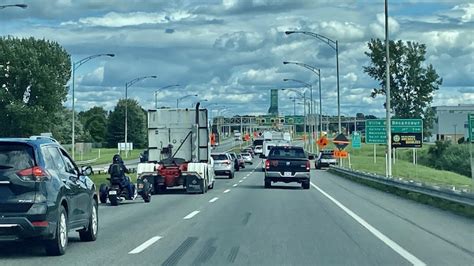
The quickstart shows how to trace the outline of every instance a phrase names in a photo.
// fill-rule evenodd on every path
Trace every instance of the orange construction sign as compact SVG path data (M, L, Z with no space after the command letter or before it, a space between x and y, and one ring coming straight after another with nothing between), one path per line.
M348 156L348 152L343 150L334 150L334 157L337 158L347 158Z
M325 137L321 137L317 142L318 145L320 149L321 149L327 146L329 143L328 139L324 136Z

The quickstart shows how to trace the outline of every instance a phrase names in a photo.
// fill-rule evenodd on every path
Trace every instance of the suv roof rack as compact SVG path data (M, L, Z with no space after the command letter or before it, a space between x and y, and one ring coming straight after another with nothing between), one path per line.
M51 140L51 141L56 143L59 144L59 142L55 139L51 137L45 136L41 136L33 135L35 136L30 136L30 138L28 139L35 140L44 139Z

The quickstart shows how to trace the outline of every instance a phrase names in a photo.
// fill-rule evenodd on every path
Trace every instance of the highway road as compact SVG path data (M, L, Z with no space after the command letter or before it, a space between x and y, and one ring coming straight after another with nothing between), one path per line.
M260 170L260 159L256 158L254 164L236 173L235 179L220 178L216 181L215 188L204 195L186 195L179 189L172 189L166 194L153 196L151 203L146 204L140 199L114 207L103 205L99 206L100 223L98 241L88 243L80 242L77 233L71 233L67 253L60 257L46 257L39 243L0 243L0 265L214 265L435 265L471 265L474 260L474 240L473 235L474 221L450 213L360 185L331 174L324 170L312 170L312 187L308 191L295 184L278 184L269 189L263 189L263 174Z

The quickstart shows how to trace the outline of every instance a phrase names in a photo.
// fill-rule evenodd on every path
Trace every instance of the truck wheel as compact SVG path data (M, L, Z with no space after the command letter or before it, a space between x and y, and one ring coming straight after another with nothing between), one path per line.
M309 189L310 188L310 184L308 180L307 182L303 182L302 184L302 188L305 189Z
M234 172L230 172L229 175L229 179L233 179L234 177Z
M215 181L213 181L208 187L209 189L213 189L214 187L214 185Z
M99 190L99 198L101 203L105 204L107 201L107 195L108 189L106 184L101 184Z
M271 188L271 181L269 181L265 180L265 182L264 187L267 188Z
M45 243L45 248L47 255L54 256L64 255L67 246L68 240L68 223L67 214L64 207L61 205L59 208L59 213L55 236L54 239L48 240Z
M79 231L80 240L83 241L94 241L97 239L98 225L98 217L97 204L95 200L92 200L91 213L89 219L89 224L87 228Z

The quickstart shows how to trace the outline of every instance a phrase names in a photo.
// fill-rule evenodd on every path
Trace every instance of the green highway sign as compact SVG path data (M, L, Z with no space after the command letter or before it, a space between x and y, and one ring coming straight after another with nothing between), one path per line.
M361 136L360 132L356 131L354 131L352 135L352 148L356 149L360 149L361 147Z
M473 143L474 141L474 114L468 114L468 120L469 136L470 142Z
M366 121L366 134L365 143L370 144L386 144L386 123L385 119L370 119ZM397 133L423 133L423 123L422 119L392 119L391 124L392 134Z
M385 144L387 136L386 135L386 123L385 119L368 119L370 120L366 120L366 125L365 129L366 134L365 143L370 144Z

